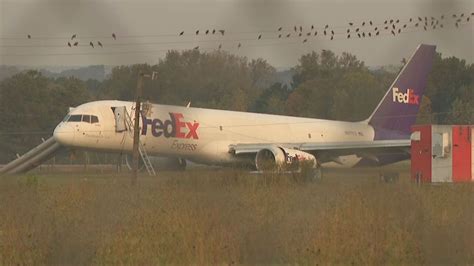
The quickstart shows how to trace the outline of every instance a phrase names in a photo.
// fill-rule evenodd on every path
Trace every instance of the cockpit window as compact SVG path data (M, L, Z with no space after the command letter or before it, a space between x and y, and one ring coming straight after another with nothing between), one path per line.
M90 123L91 121L91 116L89 115L83 115L82 117L82 121L85 122Z
M69 115L65 117L63 121L72 122L85 122L94 124L95 123L99 123L99 120L97 116L91 115Z
M71 115L68 120L68 122L80 122L82 118L82 115Z
M70 117L69 113L68 115L66 115L64 119L61 121L64 122L68 121L68 120Z

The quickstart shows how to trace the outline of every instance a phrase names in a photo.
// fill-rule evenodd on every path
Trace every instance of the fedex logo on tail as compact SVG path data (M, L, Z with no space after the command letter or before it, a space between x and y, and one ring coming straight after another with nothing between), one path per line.
M401 103L404 104L419 105L419 95L417 95L415 94L413 89L407 89L407 91L405 93L401 92L398 88L394 87L392 90L393 96L393 102Z

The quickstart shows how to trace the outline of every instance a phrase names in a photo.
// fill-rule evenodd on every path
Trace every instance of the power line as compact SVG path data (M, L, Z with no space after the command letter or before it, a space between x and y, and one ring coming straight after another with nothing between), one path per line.
M315 36L317 32L316 27L313 32L305 34L301 32L297 35L293 32L283 36L287 32L283 31L270 31L274 37L266 37L261 38L262 31L258 32L238 32L233 34L260 34L258 39L254 38L234 38L230 39L222 38L204 40L202 39L171 41L133 42L118 42L104 43L106 47L148 46L153 45L178 45L208 43L227 50L239 50L241 47L241 42L260 42L258 43L246 44L242 48L249 47L262 47L308 43L324 40L329 41L351 39L361 39L380 38L389 36L426 31L432 31L441 28L438 19L432 20L430 24L425 16L424 24L414 24L410 26L405 23L414 23L412 18L408 22L404 21L398 22L399 27L389 23L379 24L372 23L368 32L361 30L363 27L352 26L344 32L334 31L334 29L343 28L342 26L336 27L324 27L325 33L320 32ZM17 54L5 53L0 55L6 57L39 56L69 56L110 55L150 53L159 53L171 50L187 50L190 48L183 48L179 49L174 47L168 48L149 50L110 51L98 52L36 53L15 53ZM67 45L51 44L40 44L36 45L28 44L2 44L0 47L7 48L63 48L68 49ZM137 35L123 36L126 38L140 38L149 37L178 36L169 34L158 34L154 35ZM456 27L464 27L470 24L469 21L456 22ZM216 47L199 47L199 50L216 50ZM39 37L39 39L57 39L60 37ZM231 42L235 43L230 48L228 44L223 47L223 43L229 43ZM279 42L265 43L261 42L279 40ZM80 44L79 47L88 47L89 45ZM19 38L10 37L10 39L21 39ZM238 41L238 47L234 46ZM99 50L103 48L97 48L94 50ZM281 34L278 37L274 34ZM99 36L89 36L92 37L101 37ZM1 37L4 39L9 37ZM377 29L377 34L374 30ZM311 36L304 36L309 34ZM422 29L424 27L428 28Z
M5 53L0 55L4 57L21 57L62 56L86 56L109 55L132 54L149 54L160 53L173 50L180 51L189 50L192 48L178 48L174 47L172 48L168 48L148 50L109 51L99 52L79 52L57 53L59 52L51 53L23 53L11 54ZM283 41L268 43L256 43L248 44L242 47L233 45L232 47L222 45L222 42L217 42L214 40L210 40L169 42L136 43L115 44L115 46L140 45L170 44L201 43L212 43L216 45L219 44L219 47L226 50L237 50L246 48L263 47L267 47L285 45L302 44L301 38L297 41L295 41L296 36L289 41ZM308 37L308 44L309 44L316 40L319 41L323 40L328 42L335 41L348 40L339 33L339 37L335 37L331 39L326 38L310 39ZM368 37L364 39L392 37L390 33L385 32L376 36ZM223 40L226 42L249 41L255 42L256 39L245 39ZM197 49L207 51L220 50L216 47L200 47ZM420 30L404 30L396 35L420 32ZM267 38L261 40L279 40L276 38ZM102 48L93 48L96 50L100 50ZM64 46L65 50L69 47ZM462 26L469 25L467 24L463 24ZM338 36L335 33L334 36ZM362 37L357 39L363 39ZM59 47L58 45L53 47Z
M253 31L234 31L224 30L226 35L219 33L220 28L210 27L200 29L200 35L195 34L196 29L182 31L184 35L180 35L179 32L154 34L130 35L117 33L116 36L119 39L148 38L176 37L189 36L221 36L247 34L273 34L295 32L294 27L298 28L296 32L300 31L299 26L303 29L301 32L320 30L332 30L353 28L354 29L358 28L363 29L373 28L393 24L402 25L411 23L415 24L416 23L428 22L426 26L432 26L430 21L438 21L437 25L442 24L438 22L449 21L453 22L460 21L466 21L467 18L474 16L473 13L465 12L466 16L462 18L445 15L429 16L414 16L409 18L395 19L386 19L386 21L394 20L392 23L376 22L375 19L365 19L354 20L343 25L339 25L333 26L329 24L313 25L304 25L279 26L283 29L280 31L276 28L269 28ZM72 34L68 36L64 35L60 36L50 36L46 35L32 36L32 39L45 40L53 39L54 40L71 40ZM76 35L88 39L114 39L112 33L106 34L89 35L75 34ZM12 34L11 36L5 35L0 37L0 40L24 40L29 33L24 33L20 34ZM459 14L464 11L459 11L457 12L452 12L452 14ZM208 34L203 33L206 30L210 30ZM353 23L352 27L349 23ZM212 31L216 31L213 35Z

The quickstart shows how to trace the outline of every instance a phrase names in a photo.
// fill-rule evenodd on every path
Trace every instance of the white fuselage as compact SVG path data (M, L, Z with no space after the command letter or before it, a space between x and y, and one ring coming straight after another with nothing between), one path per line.
M140 121L140 140L145 147L149 155L185 158L195 162L218 165L237 163L240 159L229 152L229 145L233 144L256 143L312 143L369 141L374 139L374 129L365 122L346 122L284 116L252 113L161 105L152 104ZM54 135L58 142L66 146L87 149L125 153L131 153L133 144L133 134L131 130L116 132L116 119L112 107L125 107L129 115L133 117L135 103L119 101L99 101L84 104L72 110L68 116L75 115L90 115L98 117L98 122L94 123L78 121L63 121L57 126ZM343 157L341 161L335 165L352 166L360 160L356 155Z

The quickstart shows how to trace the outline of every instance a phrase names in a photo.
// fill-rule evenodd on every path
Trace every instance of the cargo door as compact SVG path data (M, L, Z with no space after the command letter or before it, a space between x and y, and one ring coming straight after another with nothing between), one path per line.
M125 106L121 106L119 107L112 107L112 110L114 114L115 120L115 131L118 132L122 132L127 130L126 116L127 112L127 111Z

